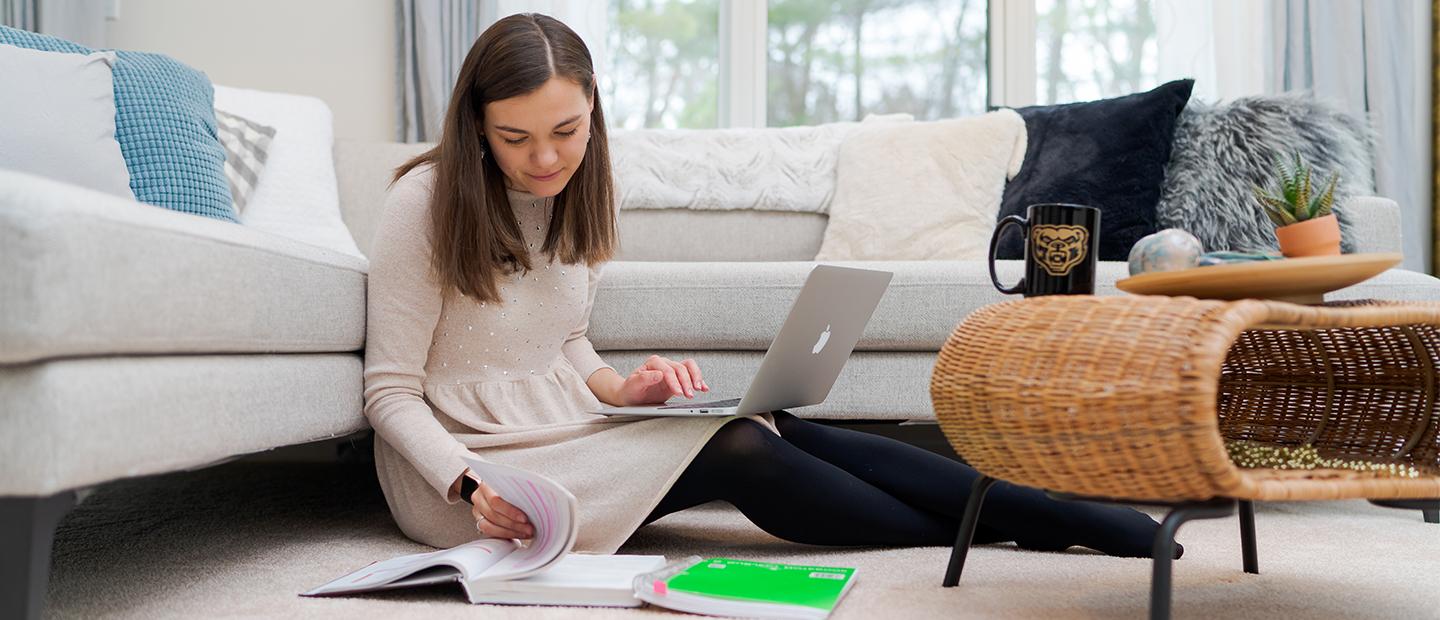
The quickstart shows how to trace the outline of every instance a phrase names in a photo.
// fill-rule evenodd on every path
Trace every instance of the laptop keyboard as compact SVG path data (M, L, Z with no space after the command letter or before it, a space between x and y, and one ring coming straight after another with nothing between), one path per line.
M741 399L735 398L731 399L703 402L692 402L675 405L660 406L659 409L686 409L709 408L721 408L738 406Z

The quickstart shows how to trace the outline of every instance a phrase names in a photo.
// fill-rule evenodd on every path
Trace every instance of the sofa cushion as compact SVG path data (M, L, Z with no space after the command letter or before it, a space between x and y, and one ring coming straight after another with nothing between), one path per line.
M1161 227L1178 227L1197 235L1206 251L1239 250L1278 250L1273 223L1261 211L1251 189L1256 185L1274 192L1276 158L1290 158L1295 151L1313 170L1313 183L1325 183L1333 173L1340 177L1335 190L1335 214L1342 230L1342 250L1356 252L1356 219L1349 211L1350 198L1373 193L1371 148L1376 136L1372 127L1361 118L1346 113L1335 104L1301 92L1275 95L1244 97L1220 105L1195 102L1180 115L1171 162L1166 170L1167 182L1156 213Z
M587 334L598 350L766 350L780 327L814 262L612 262L605 266ZM938 351L959 321L979 307L1016 297L1001 295L989 281L984 261L853 261L833 264L892 271L894 276L856 349L862 351ZM1424 274L1394 268L1369 281L1331 294L1332 299L1440 300L1440 280ZM1128 275L1127 263L1105 260L1098 265L1097 294L1119 294L1113 282ZM996 265L1002 282L1015 282L1023 272L1022 261L1001 261Z
M100 357L49 360L34 364L0 367L0 482L0 496L40 496L117 479L200 467L243 454L345 435L368 427L363 412L362 358L353 352L311 355L180 355Z
M0 91L0 140L0 168L28 172L105 192L123 198L134 199L126 164L115 136L115 109L112 68L116 60L114 52L100 52L84 55L40 51L0 44L0 76L5 76L5 86Z
M340 212L335 166L332 112L325 102L315 97L238 88L219 85L215 87L215 105L222 109L274 128L276 133L269 147L265 175L246 207L241 221L248 226L343 253L361 256Z
M130 186L137 200L177 211L237 223L228 184L223 172L225 154L217 138L212 99L212 87L206 75L165 55L117 50L113 73L116 114L114 131L130 175ZM93 50L62 39L0 25L0 43L44 51L90 54Z
M827 223L826 214L808 212L757 211L741 209L672 209L623 209L618 214L621 244L616 259L624 261L686 260L691 261L767 261L810 260L816 255ZM387 188L395 167L434 145L346 140L336 140L334 151L342 216L361 252L368 253L383 206Z
M357 351L363 346L366 260L209 218L197 218L29 174L0 170L0 272L0 363L18 363L62 356L144 353L333 352Z
M1142 237L1157 230L1156 210L1165 180L1165 167L1170 159L1177 118L1189 99L1194 80L1171 81L1150 91L1091 102L1021 108L1017 110L1026 121L1029 144L1021 170L1006 188L999 216L1023 215L1030 204L1061 202L1095 206L1102 210L1100 260L1127 260L1130 247ZM1007 260L1023 258L1023 246L1018 234L1003 236L996 255Z
M226 152L225 173L230 185L233 201L237 215L243 218L244 208L260 180L276 130L243 117L216 109L218 136Z
M837 169L837 183L821 247L814 259L818 261L851 260L983 260L1006 182L1019 171L1026 149L1026 122L1012 110L999 110L987 114L936 121L897 123L866 123L841 143Z
M769 211L737 211L675 209L621 211L619 215L620 247L615 259L621 261L809 261L817 254L828 220L824 214Z

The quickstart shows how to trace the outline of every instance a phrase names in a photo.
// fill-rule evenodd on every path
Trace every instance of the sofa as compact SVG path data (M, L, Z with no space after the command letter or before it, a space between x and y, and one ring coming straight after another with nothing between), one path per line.
M88 488L118 479L205 467L251 453L354 434L368 427L362 412L362 362L367 260L232 223L177 213L32 175L0 171L0 350L0 617L35 617L43 603L54 525ZM605 269L590 324L590 338L607 362L626 372L651 353L698 360L716 397L740 394L812 266L827 223L824 213L692 208L637 209L621 205L621 253ZM795 410L802 418L933 423L927 385L936 353L958 321L975 308L1001 300L980 261L884 261L847 264L892 271L895 275L856 351L824 404ZM369 248L392 169L428 145L338 141L333 150L343 220L362 252ZM1362 198L1349 202L1358 251L1400 251L1399 211L1390 199ZM1440 299L1440 279L1395 268L1334 298ZM1113 282L1127 274L1123 262L1101 262L1098 294L1118 294ZM1022 264L1009 260L998 265L1002 279L1018 279ZM821 183L808 191L833 191Z

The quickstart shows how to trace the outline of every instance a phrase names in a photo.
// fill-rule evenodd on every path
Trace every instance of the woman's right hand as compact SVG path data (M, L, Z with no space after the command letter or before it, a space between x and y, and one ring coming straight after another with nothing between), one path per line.
M488 485L481 481L472 497L472 514L477 522L477 529L486 536L497 538L531 539L534 535L534 529L522 511L503 499Z

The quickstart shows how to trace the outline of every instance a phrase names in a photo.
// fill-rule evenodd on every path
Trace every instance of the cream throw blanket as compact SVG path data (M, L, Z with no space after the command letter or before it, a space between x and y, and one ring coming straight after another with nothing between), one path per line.
M815 260L984 260L1006 181L1018 173L1026 150L1025 122L1016 112L1007 109L967 118L925 122L862 124L841 143L837 165L837 185L823 242Z

